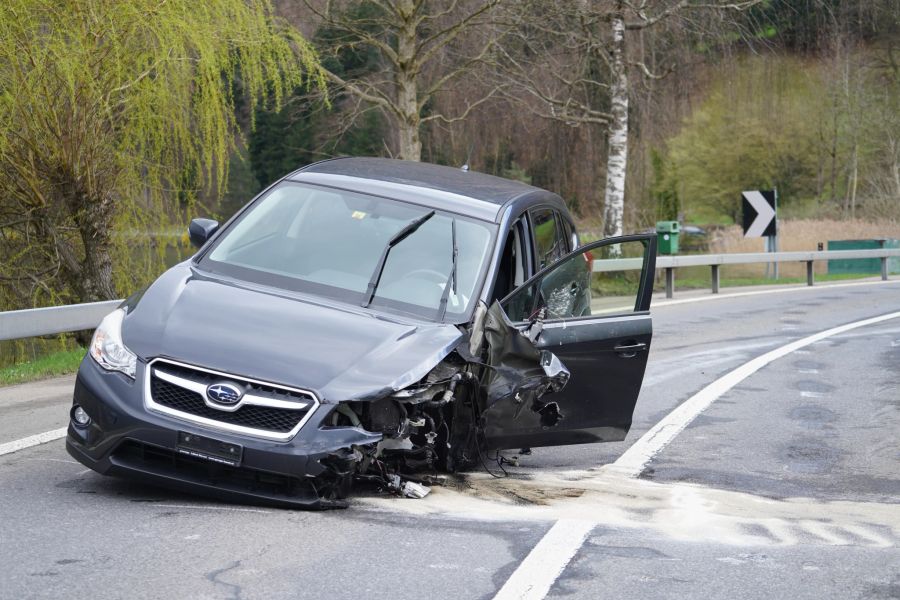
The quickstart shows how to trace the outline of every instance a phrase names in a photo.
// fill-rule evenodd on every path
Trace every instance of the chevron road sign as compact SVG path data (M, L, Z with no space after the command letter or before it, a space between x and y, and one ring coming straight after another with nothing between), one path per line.
M776 193L773 189L769 191L742 191L743 228L745 237L772 237L776 235Z

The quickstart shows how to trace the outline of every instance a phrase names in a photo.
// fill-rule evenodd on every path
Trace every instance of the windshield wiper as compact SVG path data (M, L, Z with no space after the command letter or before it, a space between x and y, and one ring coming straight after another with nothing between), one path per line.
M393 236L387 243L373 272L367 287L365 298L361 305L363 307L368 307L373 300L383 272L388 254L393 247L408 237L426 222L435 215L435 211L434 210L411 222Z
M452 254L452 261L451 270L441 296L437 318L437 321L441 322L445 314L452 282L452 291L456 296L458 283L457 276L457 262L458 252L456 230L456 220L454 217L451 222Z

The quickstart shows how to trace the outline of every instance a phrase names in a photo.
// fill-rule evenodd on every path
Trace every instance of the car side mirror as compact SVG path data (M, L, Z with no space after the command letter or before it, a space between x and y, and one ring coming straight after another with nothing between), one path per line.
M219 228L219 223L215 220L203 218L196 218L191 221L188 231L190 240L193 246L198 248L202 247L205 243Z

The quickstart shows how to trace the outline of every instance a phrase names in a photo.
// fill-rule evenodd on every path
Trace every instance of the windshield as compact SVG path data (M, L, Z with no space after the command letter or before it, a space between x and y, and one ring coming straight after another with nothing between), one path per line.
M365 304L367 288L387 244L409 224L428 215L432 209L385 198L289 182L284 182L274 188L227 229L200 263L203 268L249 281ZM492 238L491 224L436 210L434 215L393 246L388 254L370 306L413 314L433 320L440 319L442 295L449 281L451 288L446 296L445 320L454 321L466 315L476 293ZM453 267L454 229L458 252L455 278L451 277Z

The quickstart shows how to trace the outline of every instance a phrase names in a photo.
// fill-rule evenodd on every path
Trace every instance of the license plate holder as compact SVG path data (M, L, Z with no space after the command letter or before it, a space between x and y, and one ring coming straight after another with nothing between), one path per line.
M234 467L240 466L242 458L243 446L210 438L192 433L179 431L175 450L180 454L197 458L212 462Z

